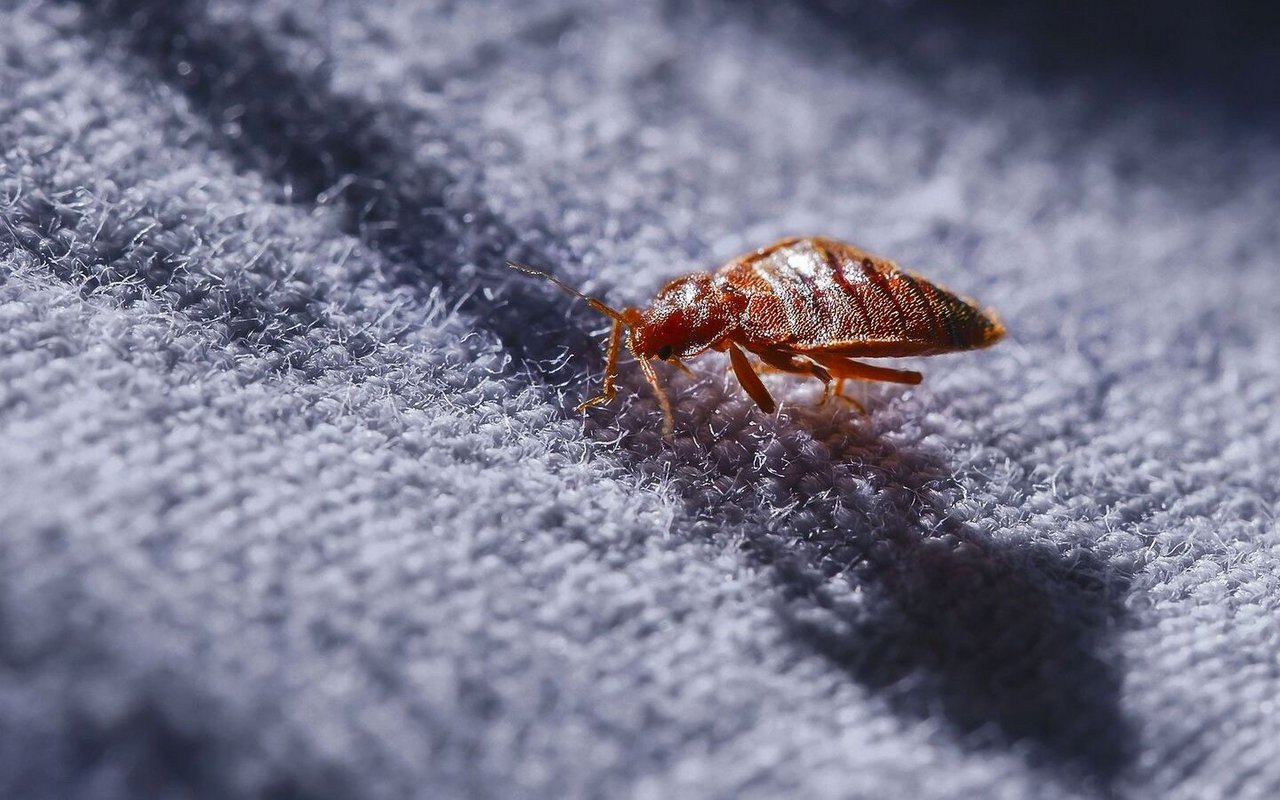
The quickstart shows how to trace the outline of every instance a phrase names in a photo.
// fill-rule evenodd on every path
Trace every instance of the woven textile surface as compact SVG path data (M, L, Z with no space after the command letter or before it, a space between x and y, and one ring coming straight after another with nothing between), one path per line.
M10 2L0 4L0 732L0 795L7 797L689 797L1278 797L1280 788L1280 156L1274 100L1249 88L1280 63L1267 46L1276 23L1217 13L1147 26L1156 4L1085 5L1086 26L1009 3L735 3L322 1ZM635 364L624 364L618 401L582 416L571 409L599 386L604 318L548 285L504 268L508 257L544 266L613 304L642 304L665 281L795 233L843 237L998 309L1011 334L992 350L918 361L924 384L850 388L862 405L821 404L818 384L767 376L782 408L766 416L746 399L718 353L694 362L694 377L663 370L677 413L671 439ZM1227 35L1243 39L1227 56L1210 47ZM1134 49L1115 30L1152 37Z

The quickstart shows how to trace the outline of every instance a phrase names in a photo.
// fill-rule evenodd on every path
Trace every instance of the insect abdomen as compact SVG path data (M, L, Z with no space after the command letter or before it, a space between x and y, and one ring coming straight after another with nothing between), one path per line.
M834 350L853 355L878 356L918 355L968 349L992 343L1003 331L999 323L968 302L918 276L899 270L893 263L841 242L822 238L787 239L725 265L719 277L747 296L747 309L741 324L744 337L751 341L803 351Z

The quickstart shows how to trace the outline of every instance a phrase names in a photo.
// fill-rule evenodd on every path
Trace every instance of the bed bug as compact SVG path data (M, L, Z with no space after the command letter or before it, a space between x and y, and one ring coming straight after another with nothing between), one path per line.
M762 410L771 414L777 406L746 354L752 352L767 369L815 377L825 383L824 400L841 394L846 379L918 384L922 373L863 363L860 358L923 356L988 347L1003 337L1005 329L993 311L984 309L891 262L842 241L818 237L787 238L732 260L714 272L695 272L672 279L645 308L616 309L571 287L550 274L521 263L508 262L512 268L544 278L612 319L602 391L576 407L581 411L613 400L623 333L664 413L664 436L674 430L671 405L654 369L654 361L665 361L688 371L683 362L709 350L726 351L739 384Z

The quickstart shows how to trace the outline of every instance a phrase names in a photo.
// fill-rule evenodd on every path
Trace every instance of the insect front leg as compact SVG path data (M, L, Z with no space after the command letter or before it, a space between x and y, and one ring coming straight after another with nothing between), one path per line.
M674 429L674 418L670 402L659 380L650 360L642 358L639 361L642 372L653 390L657 398L664 417L663 436L670 436Z
M623 328L623 322L615 319L610 335L607 352L607 359L604 378L600 393L578 405L575 410L581 412L594 406L606 404L616 396L617 365Z

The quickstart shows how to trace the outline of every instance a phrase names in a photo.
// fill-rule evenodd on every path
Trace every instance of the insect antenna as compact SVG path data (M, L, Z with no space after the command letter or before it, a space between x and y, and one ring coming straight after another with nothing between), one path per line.
M605 314L614 320L608 353L604 387L600 394L580 405L579 410L613 399L614 394L614 384L621 332L624 326L629 328L639 322L639 312L633 308L627 308L625 312L616 310L599 300L585 294L546 272L520 262L508 261L508 265L515 270L546 279L563 290L585 301L593 308ZM664 417L663 435L670 435L674 428L674 419L671 404L660 382L649 358L639 357L639 361L642 372L655 393ZM689 370L680 363L681 369Z
M593 308L620 323L627 323L626 319L622 313L596 298L587 295L562 281L549 273L520 262L508 261L508 266L518 271L546 279L561 289L585 301Z

